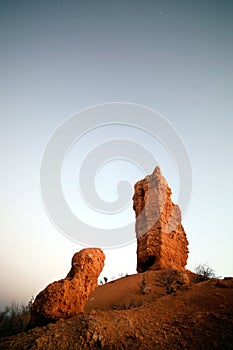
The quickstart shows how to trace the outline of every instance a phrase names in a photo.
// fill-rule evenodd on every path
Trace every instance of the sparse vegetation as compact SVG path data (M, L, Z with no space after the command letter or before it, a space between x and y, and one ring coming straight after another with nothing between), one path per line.
M23 304L20 305L13 301L10 305L6 306L5 307L3 311L0 311L0 337L8 336L12 335L17 334L26 330L29 322L30 320L30 312L32 303L34 299L32 298L27 305Z
M104 279L99 279L98 282L99 285L102 285L108 283L109 279L111 282L119 278L126 277L128 276L128 273L120 273L119 272L118 277L112 276L111 278L105 277L102 278Z
M142 294L146 294L148 291L146 287L146 282L144 274L143 277L141 281L141 283L138 283L141 295Z
M216 278L215 272L212 268L207 265L209 264L199 264L199 265L195 267L195 272L198 276L198 282L200 282L205 281L211 278Z
M164 288L165 286L166 293L169 294L173 293L176 291L177 285L181 284L178 271L168 268L163 270L157 279L157 283L158 281Z

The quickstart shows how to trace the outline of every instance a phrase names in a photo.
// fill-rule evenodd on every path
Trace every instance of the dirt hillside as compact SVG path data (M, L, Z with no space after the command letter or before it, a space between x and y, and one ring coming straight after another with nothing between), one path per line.
M203 349L233 349L233 278L222 280L213 279L197 283L197 276L189 272L184 273L191 281L191 285L181 279L174 282L174 275L170 280L167 271L148 271L144 273L125 277L98 287L90 297L83 314L67 320L61 320L54 324L50 324L44 327L37 327L25 333L1 339L0 348L5 349L88 349Z

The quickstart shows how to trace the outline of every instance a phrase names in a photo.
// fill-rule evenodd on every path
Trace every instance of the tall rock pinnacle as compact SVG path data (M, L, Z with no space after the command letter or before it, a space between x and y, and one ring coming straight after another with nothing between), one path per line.
M142 180L138 181L135 185L135 190L133 200L133 206L136 216L137 255L137 272L143 272L147 270L157 270L165 268L179 269L184 269L187 262L188 252L188 243L185 232L181 223L181 214L179 206L174 204L171 199L171 190L168 185L166 179L161 175L160 168L157 166L152 174L147 176Z

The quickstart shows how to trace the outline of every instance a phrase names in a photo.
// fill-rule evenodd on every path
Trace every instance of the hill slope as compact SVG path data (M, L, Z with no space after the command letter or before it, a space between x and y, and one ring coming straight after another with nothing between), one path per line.
M22 333L11 337L1 339L1 349L96 349L100 348L105 349L233 349L233 279L219 280L215 279L198 283L193 283L189 286L185 283L175 283L164 277L164 272L154 271L148 271L144 273L125 277L98 287L91 296L85 307L85 313L77 317L67 320L60 320L55 324L33 329L26 333ZM187 272L193 281L196 277L193 273ZM167 288L170 283L172 289ZM167 294L168 290L172 294Z

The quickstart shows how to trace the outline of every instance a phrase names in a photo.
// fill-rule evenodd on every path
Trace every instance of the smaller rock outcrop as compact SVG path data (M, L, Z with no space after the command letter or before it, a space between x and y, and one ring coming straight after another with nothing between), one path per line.
M61 318L66 319L81 313L84 311L84 307L87 300L91 293L94 291L98 284L98 277L102 270L104 265L105 256L101 249L97 248L88 248L82 250L74 255L72 259L72 267L65 279L61 279L50 284L42 291L38 294L32 306L31 313L31 319L29 327L30 328L37 326L42 326L51 322L55 322Z

